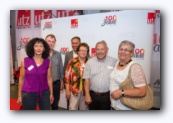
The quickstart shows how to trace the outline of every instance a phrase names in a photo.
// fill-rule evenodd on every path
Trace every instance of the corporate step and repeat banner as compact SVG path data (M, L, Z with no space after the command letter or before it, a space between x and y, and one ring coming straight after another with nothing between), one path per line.
M25 47L29 40L35 37L41 37L41 33L40 29L41 25L41 20L43 19L60 18L60 17L73 16L78 15L78 14L77 10L20 10L16 11L16 47L17 61L15 62L15 66L20 66L21 62L21 59L26 56L25 49Z
M113 12L102 13L85 15L78 15L76 11L68 11L68 17L56 18L51 17L54 16L58 16L57 11L41 11L38 17L35 10L30 11L30 16L24 16L21 14L22 19L18 19L17 23L21 24L24 23L24 26L17 26L16 33L18 34L16 35L17 41L16 40L17 48L17 57L18 61L17 62L18 66L20 66L21 59L26 56L25 50L24 48L27 43L31 38L36 37L40 37L45 38L47 34L54 34L57 40L56 44L55 49L61 53L63 61L64 62L65 53L72 50L71 43L71 38L75 36L79 36L82 42L86 42L90 47L90 55L95 57L95 44L99 41L104 40L107 42L109 49L108 55L118 59L118 47L120 42L124 40L129 40L135 43L134 55L132 59L137 62L142 66L146 76L146 78L149 84L152 84L151 79L151 75L152 75L151 71L153 58L152 59L153 49L154 34L155 14L155 10L121 10ZM61 96L59 104L60 107L65 108L67 107L65 96L65 90L61 91ZM34 17L34 19L28 20L28 17ZM45 13L50 12L51 14ZM160 56L159 59L160 62Z
M154 25L153 20L149 19L151 18L155 11L151 10L121 10L123 11L105 13L99 14L93 14L81 16L76 16L54 19L47 19L41 21L41 37L45 38L47 34L54 34L57 40L55 49L61 52L64 61L64 54L69 51L72 50L71 45L71 38L75 36L79 36L82 42L88 43L90 47L90 52L91 56L95 56L95 49L94 51L95 44L99 41L104 40L107 42L109 49L108 55L118 59L118 47L120 42L124 40L129 40L135 43L136 47L134 53L133 60L141 64L143 68L148 82L150 82L151 71L152 53L153 40L154 30ZM62 104L62 107L66 107L65 100L61 98L60 104Z

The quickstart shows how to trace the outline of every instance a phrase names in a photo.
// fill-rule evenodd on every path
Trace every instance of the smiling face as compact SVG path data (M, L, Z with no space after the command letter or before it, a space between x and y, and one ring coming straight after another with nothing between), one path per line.
M71 41L72 48L74 52L75 50L75 53L78 46L80 43L79 39L75 38Z
M37 55L42 55L42 54L44 50L44 46L42 42L36 42L34 45L34 53Z
M87 47L83 46L82 45L79 49L78 53L78 57L85 58L87 57L87 51L88 53Z
M120 48L119 46L118 52L119 60L122 61L129 61L133 55L132 49L131 45L127 44L122 44Z
M96 55L99 61L100 60L104 60L104 59L106 56L108 52L108 49L105 44L101 43L97 44L95 49L96 51Z

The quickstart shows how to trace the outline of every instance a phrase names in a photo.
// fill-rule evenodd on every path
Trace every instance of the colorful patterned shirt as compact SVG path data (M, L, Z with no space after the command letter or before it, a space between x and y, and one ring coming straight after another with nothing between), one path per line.
M78 96L78 94L80 91L80 89L83 93L84 95L84 79L82 79L83 74L85 65L80 63L79 59L77 58L79 57L74 57L76 58L71 59L68 63L66 67L65 73L65 77L64 80L67 85L69 83L70 87L70 91L75 95ZM86 64L87 59L85 62Z

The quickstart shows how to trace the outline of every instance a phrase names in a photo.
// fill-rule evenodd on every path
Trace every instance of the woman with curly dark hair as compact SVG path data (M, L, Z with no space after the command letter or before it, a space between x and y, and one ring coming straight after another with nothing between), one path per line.
M41 38L34 38L30 40L26 46L26 53L28 57L26 57L21 61L21 65L19 81L18 88L18 98L17 103L22 104L24 110L35 110L36 108L37 103L38 103L40 110L50 110L50 103L51 105L54 99L53 94L52 82L51 69L51 64L50 59L48 59L50 50L49 46L45 40Z

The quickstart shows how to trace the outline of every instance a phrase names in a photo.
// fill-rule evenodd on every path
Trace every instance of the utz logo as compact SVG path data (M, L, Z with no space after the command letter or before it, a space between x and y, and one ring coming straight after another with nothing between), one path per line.
M32 25L31 24L31 16L30 18L31 14L31 11L29 10L18 10L17 21L17 26L20 26L22 29L23 25L24 27Z
M114 16L106 16L104 19L102 24L101 25L101 26L110 25L115 25L116 23L117 18L116 15L112 15Z
M154 24L155 22L155 13L151 12L148 13L147 23L150 24Z
M138 49L138 48L134 50L133 55L134 53L133 58L141 59L144 59L145 50L143 49Z
M49 22L45 22L43 30L47 29L51 29L52 27L52 22L51 21Z
M72 19L71 22L71 28L78 28L78 19Z
M69 48L67 47L61 47L60 52L61 54L65 54L65 53L69 52Z
M91 48L91 57L92 57L96 56L95 49L96 48Z
M28 37L26 38L22 38L20 39L20 43L18 47L17 45L17 50L19 50L24 49L26 45L30 40L30 38Z
M34 26L38 26L39 27L42 19L48 19L52 18L52 10L34 10Z

